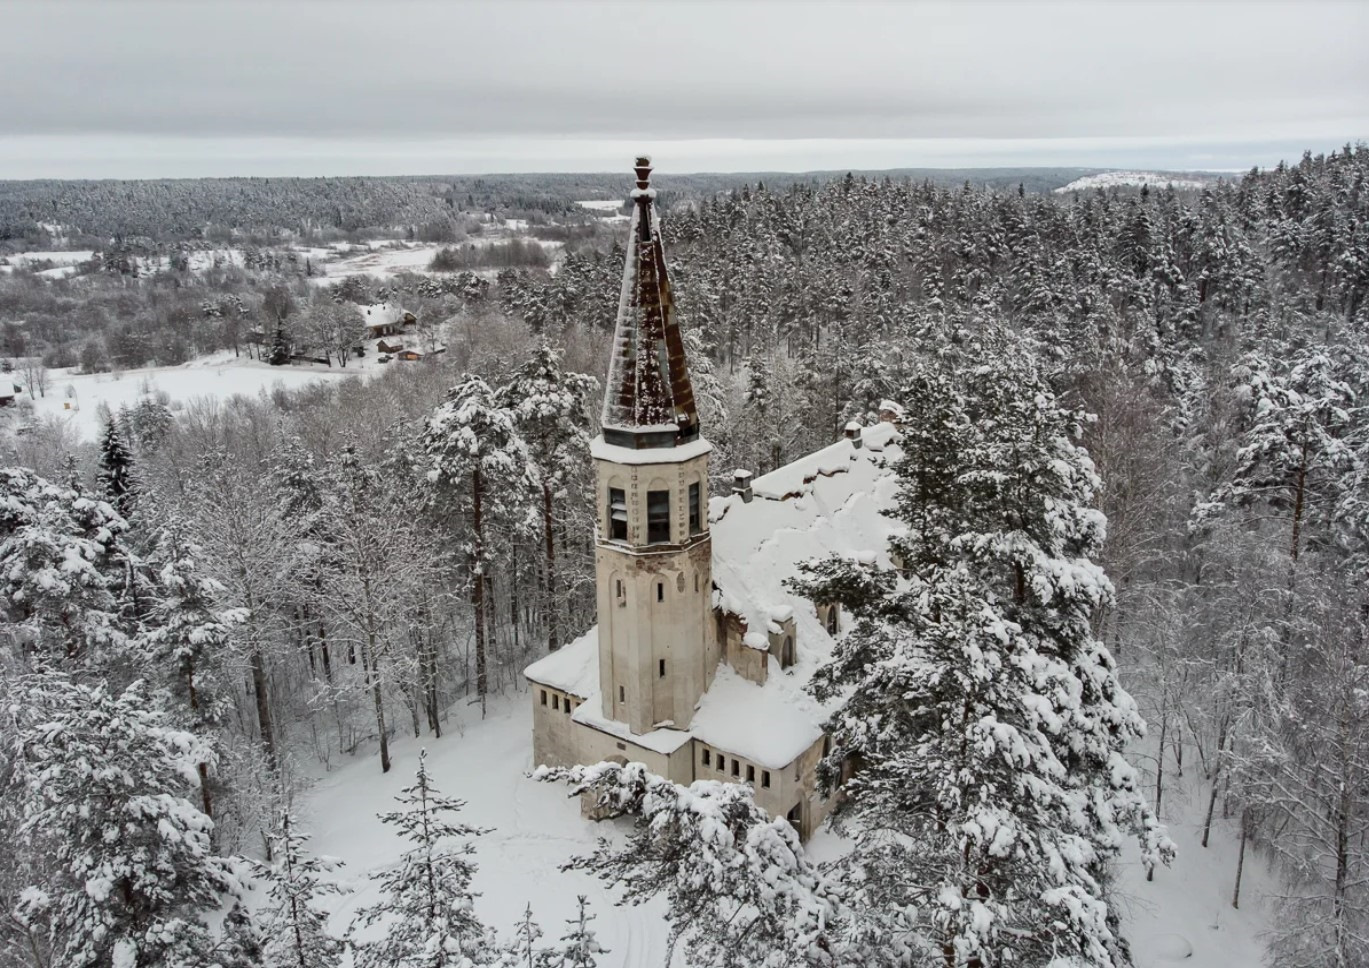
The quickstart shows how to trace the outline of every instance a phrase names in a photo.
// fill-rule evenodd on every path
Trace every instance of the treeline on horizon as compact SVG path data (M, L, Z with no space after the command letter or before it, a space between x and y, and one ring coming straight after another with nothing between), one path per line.
M372 230L387 233L407 227L433 234L432 226L465 213L487 213L544 220L588 217L575 200L627 198L629 184L624 172L325 177L250 177L159 179L0 180L0 250L50 247L55 236L75 247L129 235L164 242L197 240L222 241L238 235L267 239L285 232L303 240ZM925 181L938 185L1047 192L1102 168L1018 167L1014 168L904 168L850 173L867 178ZM758 182L777 189L800 183L818 184L845 176L846 170L831 171L658 174L653 177L663 209L677 200L703 198Z

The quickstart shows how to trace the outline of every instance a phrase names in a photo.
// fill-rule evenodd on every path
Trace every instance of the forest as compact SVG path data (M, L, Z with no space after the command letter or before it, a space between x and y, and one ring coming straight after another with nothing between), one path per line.
M858 762L835 821L854 849L842 862L817 863L737 787L694 800L634 768L590 768L566 778L638 817L630 840L582 861L584 869L671 900L672 933L695 965L1129 965L1106 867L1129 830L1158 869L1172 849L1157 826L1169 778L1202 775L1207 825L1235 823L1245 852L1274 864L1286 887L1268 944L1271 964L1334 968L1369 964L1369 147L1359 144L1232 178L1200 191L1118 187L1056 196L1020 179L989 186L893 174L682 186L663 203L663 232L717 496L738 467L764 474L839 438L848 421L874 422L884 399L907 408L898 508L905 575L872 574L848 562L812 562L806 591L849 604L859 619L814 688L852 692L823 768L834 784ZM397 293L446 325L447 352L422 366L262 397L199 402L174 411L153 396L108 417L98 444L0 427L0 836L0 966L63 965L595 965L591 911L546 948L532 925L485 925L476 914L456 788L421 769L393 822L414 847L385 877L390 907L358 916L372 932L332 938L313 903L329 890L326 860L311 856L293 807L319 769L361 756L388 772L394 736L443 738L450 710L518 692L523 667L594 623L594 512L589 455L622 279L622 242L605 230L574 239L552 270L527 262L479 275L456 248L442 274L316 287L264 237L249 265L141 274L107 268L119 234L175 245L216 220L224 230L281 225L266 180L0 186L0 236L52 243L39 222L78 226L103 254L99 271L49 283L21 271L0 280L4 357L132 367L236 345L253 326L317 327L340 302L380 303ZM444 244L490 203L475 182L321 179L289 213L294 231L405 225ZM567 213L567 194L522 175L516 197L499 185L501 212ZM251 877L269 886L269 900L252 911L232 900ZM971 708L993 713L1018 742L967 725Z

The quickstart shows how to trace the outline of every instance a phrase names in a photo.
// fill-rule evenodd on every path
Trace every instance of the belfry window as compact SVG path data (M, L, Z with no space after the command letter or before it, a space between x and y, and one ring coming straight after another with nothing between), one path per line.
M697 482L689 484L689 530L691 535L699 534L702 530L701 505L701 485Z
M609 539L615 541L626 541L628 537L628 523L626 502L624 490L616 488L609 488Z
M670 493L667 489L659 491L649 491L647 505L648 543L670 543Z

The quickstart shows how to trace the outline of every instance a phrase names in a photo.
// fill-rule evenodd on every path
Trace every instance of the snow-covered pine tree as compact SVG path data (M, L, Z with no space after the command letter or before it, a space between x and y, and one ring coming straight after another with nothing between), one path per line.
M1086 454L1074 442L1082 417L1061 406L1036 371L1027 348L1001 336L967 348L964 363L949 357L910 390L895 515L906 527L890 546L907 575L897 582L845 560L816 563L796 587L817 601L843 601L860 619L814 682L820 699L850 693L829 724L834 744L823 770L829 783L855 765L839 815L857 841L851 867L861 869L861 909L916 912L915 925L949 968L1041 961L1069 953L1101 967L1124 963L1107 898L1106 866L1129 829L1139 835L1147 863L1156 864L1172 850L1150 813L1122 749L1145 728L1133 702L1118 683L1110 656L1091 631L1091 616L1112 592L1093 560L1102 538L1102 517L1090 507L1097 480Z
M531 905L527 904L524 913L515 926L513 937L505 946L502 953L502 959L499 963L500 968L539 968L538 959L543 950L537 944L543 933L540 926L533 917Z
M103 686L87 687L57 675L19 679L10 699L24 708L17 738L23 817L22 834L40 844L53 863L52 877L23 894L26 915L46 926L55 968L116 965L120 968L172 968L213 964L217 943L203 920L238 889L232 866L210 849L212 822L187 799L195 782L195 764L205 756L193 735L170 728L139 683L117 696Z
M245 610L219 605L226 592L221 583L204 574L199 562L201 549L186 542L182 526L176 521L160 528L150 562L155 582L155 602L144 624L142 643L156 671L166 675L168 690L184 703L181 712L173 717L198 736L207 752L215 750L215 734L230 704L219 675L231 653L232 631L246 619ZM202 808L207 816L214 816L208 757L197 762Z
M326 926L328 918L314 906L316 901L329 895L341 893L341 888L323 877L339 867L340 862L307 854L304 847L309 836L299 831L294 817L288 807L279 810L276 827L271 836L273 864L258 865L261 878L270 885L267 901L259 915L262 948L260 964L265 968L336 968L343 956L344 944L328 933Z
M467 374L448 394L448 399L426 419L422 440L429 462L427 478L442 500L451 502L468 517L470 540L467 550L471 600L475 621L477 693L483 709L489 689L485 580L489 556L487 545L489 522L509 519L508 497L529 485L527 445L520 436L512 413L498 402L492 389L481 378Z
M590 913L586 895L577 895L577 917L568 920L566 931L556 945L542 953L537 968L597 968L599 955L610 953L598 941L596 933L589 923L596 917Z
M519 434L527 444L541 505L543 557L545 582L543 609L546 621L548 651L555 651L562 643L558 560L555 542L558 497L563 499L566 487L587 464L590 425L587 402L598 387L598 380L583 374L567 372L561 366L561 353L544 342L497 392L498 403L512 413Z
M104 498L126 519L131 513L136 499L136 486L134 474L134 459L116 420L111 415L106 421L100 444L99 469L97 479Z
M471 882L476 870L469 839L486 831L451 819L463 808L465 802L441 796L430 781L424 750L420 755L415 783L405 788L396 799L402 809L379 816L382 822L395 828L412 847L402 854L399 864L379 873L375 878L384 896L380 901L361 910L350 932L356 968L464 968L492 963L498 953L491 934L475 914Z
M648 772L642 763L608 763L564 769L541 768L535 775L545 781L569 780L573 795L589 796L604 815L631 815L635 829L625 844L602 841L593 854L573 860L566 868L590 871L622 892L621 903L640 904L658 895L666 896L671 949L682 942L692 964L762 968L814 965L831 966L893 964L899 948L891 937L874 942L849 935L850 914L835 889L803 851L793 827L784 819L774 819L756 805L746 785L700 780L686 788Z

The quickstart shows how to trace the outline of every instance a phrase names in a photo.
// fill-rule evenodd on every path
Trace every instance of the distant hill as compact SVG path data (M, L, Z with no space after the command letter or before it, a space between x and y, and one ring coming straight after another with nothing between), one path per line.
M1199 190L1215 184L1224 178L1221 174L1210 172L1186 172L1119 170L1108 170L1085 175L1053 190L1057 194L1108 188L1148 186L1158 188L1171 186L1179 190Z

